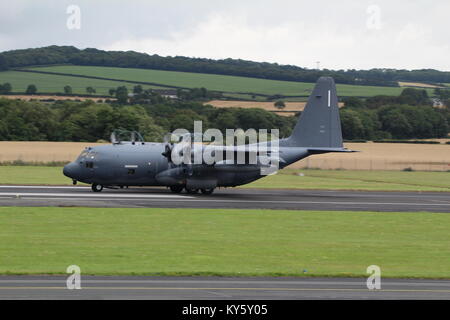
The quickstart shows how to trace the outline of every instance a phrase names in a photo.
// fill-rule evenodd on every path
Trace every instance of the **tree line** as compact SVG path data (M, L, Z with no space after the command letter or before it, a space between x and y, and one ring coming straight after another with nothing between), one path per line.
M340 112L344 139L355 140L361 139L366 140L401 139L441 138L447 136L450 130L450 104L442 108L437 108L433 107L426 90L408 88L403 90L399 96L376 96L365 99L365 100L353 97L343 98L344 106Z
M256 62L239 59L227 59L217 60L201 58L192 58L180 56L170 57L164 57L154 54L152 55L130 51L105 51L92 48L80 50L72 46L50 46L48 47L8 51L0 53L0 70L36 65L70 64L79 65L137 68L204 73L252 77L266 79L306 82L314 82L321 76L332 76L337 83L364 85L398 86L397 81L416 81L434 83L450 83L450 72L443 72L431 69L413 70L380 69L360 70L324 70L309 69L291 65L281 65L276 63Z
M296 119L292 117L282 117L261 109L222 109L206 106L199 102L189 101L170 101L155 94L154 100L155 104L149 103L145 105L136 104L96 103L92 101L79 102L69 101L56 101L52 103L30 102L6 99L0 99L0 140L39 141L81 141L94 142L100 140L108 140L112 131L119 128L139 131L147 141L162 141L165 134L179 128L193 130L193 120L203 120L203 128L218 128L222 130L229 128L241 128L245 130L249 128L259 129L266 128L277 128L283 136L289 136Z
M180 127L192 131L194 120L203 120L203 129L216 128L221 130L239 128L246 130L250 128L259 129L280 129L280 137L286 137L290 135L299 115L287 117L278 115L262 109L226 108L218 108L185 98L174 100L166 98L151 90L142 90L142 87L135 86L131 97L126 87L113 88L110 93L123 98L109 103L96 103L89 100L84 102L66 101L56 101L51 103L29 102L17 100L0 99L0 140L82 141L93 142L100 140L108 140L112 131L119 128L139 131L147 141L162 141L165 134ZM343 138L349 140L361 139L368 140L437 138L446 137L450 129L450 107L433 108L425 90L405 89L399 97L377 96L364 100L357 98L344 98L344 106L340 110ZM192 91L201 96L207 95L208 91L197 89Z

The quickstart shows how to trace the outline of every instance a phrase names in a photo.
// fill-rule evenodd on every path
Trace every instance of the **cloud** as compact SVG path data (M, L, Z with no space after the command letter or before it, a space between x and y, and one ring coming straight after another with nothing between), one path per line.
M250 24L246 15L228 15L213 13L200 22L193 28L171 32L166 39L144 38L124 39L116 41L102 48L109 50L133 50L172 56L181 55L196 57L206 57L218 59L229 58L239 58L257 61L263 61L303 65L313 67L317 59L330 48L344 48L355 44L351 36L334 32L332 26L327 26L314 30L321 33L320 37L301 21L294 22L290 21L282 22L275 26L255 25Z
M336 28L334 21L314 23L307 21L280 21L277 25L252 24L247 14L229 15L221 13L212 13L189 29L170 32L166 38L155 38L151 37L122 39L102 47L108 50L132 50L169 56L181 55L219 59L231 57L259 61L276 62L284 64L292 64L312 68L316 67L316 61L320 61L322 67L333 69L353 69L380 67L413 69L418 68L433 68L450 69L446 57L450 52L446 43L434 43L433 38L433 29L418 23L397 24L391 25L388 20L380 30L369 30L363 25L358 28Z
M17 1L0 4L0 27L0 50L51 45L74 45L81 48L94 47L109 50L131 50L162 55L215 58L240 58L249 60L275 62L313 68L319 60L322 67L333 69L353 69L383 67L412 69L419 68L434 68L442 70L450 70L449 54L450 21L447 17L450 7L448 0L436 0L432 2L421 0L413 1L401 0L393 2L388 0L336 1L318 0L314 1L282 0L278 1L258 0L240 1L236 0L220 1L193 0L189 1L97 1L41 0L38 5L31 1ZM66 6L78 2L82 11L82 28L78 31L67 31L66 24ZM375 11L379 13L380 28L369 29L366 22Z

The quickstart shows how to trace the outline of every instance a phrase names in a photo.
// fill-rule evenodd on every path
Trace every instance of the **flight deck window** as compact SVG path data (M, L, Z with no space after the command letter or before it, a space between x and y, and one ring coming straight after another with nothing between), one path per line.
M88 152L87 151L83 151L79 156L78 158L79 160L83 160L83 158L85 158L88 154Z
M88 160L85 164L86 168L93 168L93 162L89 161Z

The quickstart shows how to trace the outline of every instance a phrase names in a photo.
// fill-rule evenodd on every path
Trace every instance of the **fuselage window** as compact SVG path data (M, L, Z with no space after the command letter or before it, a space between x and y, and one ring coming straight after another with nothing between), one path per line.
M135 169L128 169L128 174L130 175L135 174Z
M93 162L90 161L86 161L85 165L87 169L88 168L93 168Z

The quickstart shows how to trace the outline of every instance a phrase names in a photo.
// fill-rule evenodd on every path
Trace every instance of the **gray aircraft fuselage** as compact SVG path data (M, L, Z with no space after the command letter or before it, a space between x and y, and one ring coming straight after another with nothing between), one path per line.
M162 155L165 150L165 143L138 143L124 142L120 144L104 145L87 148L77 159L64 167L64 174L77 181L92 184L100 184L104 186L153 186L190 185L199 187L225 187L242 185L262 177L259 164L209 165L192 165L192 172L182 172L187 170L186 166L176 166L169 162L168 158ZM280 146L279 150L280 156L285 161L280 165L280 169L311 154L306 148ZM167 177L161 174L172 169L172 175Z
M193 190L201 190L205 193L209 193L217 187L232 187L248 183L265 176L261 174L261 164L236 164L236 162L222 162L211 164L175 165L165 153L167 147L166 143L136 142L124 142L115 144L98 146L88 148L74 161L65 166L63 173L71 179L93 185L93 191L101 191L102 187L143 186L168 186L175 192L180 192L183 187L189 192ZM320 77L290 137L279 140L279 169L283 168L310 155L331 152L350 152L343 145L336 90L333 79L328 77Z

